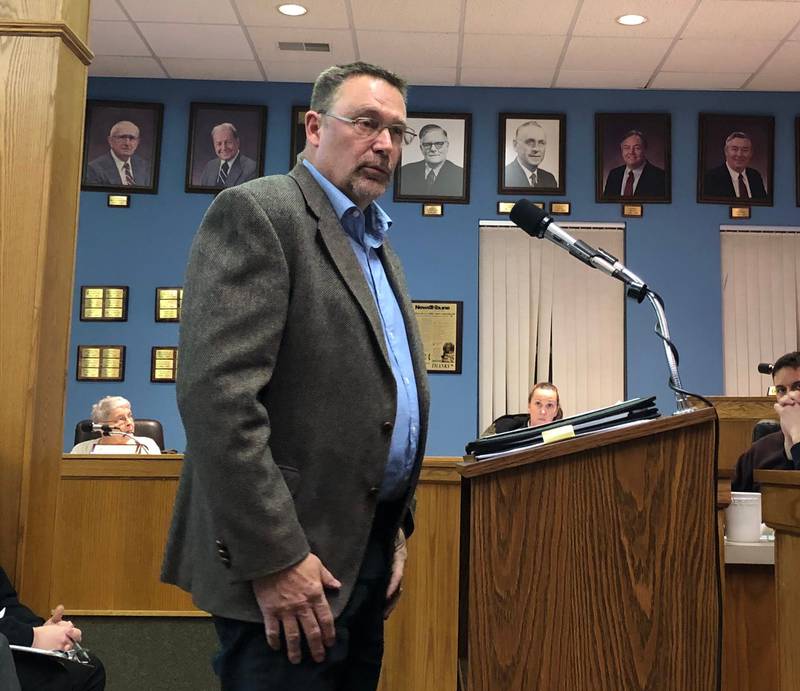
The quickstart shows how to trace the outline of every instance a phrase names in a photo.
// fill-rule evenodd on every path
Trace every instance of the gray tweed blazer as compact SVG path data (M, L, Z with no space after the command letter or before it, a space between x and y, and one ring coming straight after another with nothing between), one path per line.
M389 448L396 407L396 387L375 302L348 239L324 192L300 163L287 175L261 178L221 192L209 208L193 243L184 284L177 397L188 442L162 569L162 580L190 591L196 606L217 615L256 623L262 619L249 581L299 562L311 549L344 585L328 598L336 617L348 600L366 547ZM427 432L429 397L422 346L399 260L386 242L379 254L402 311L413 357L420 407L420 440L411 486L396 520L408 528L408 509L419 474Z

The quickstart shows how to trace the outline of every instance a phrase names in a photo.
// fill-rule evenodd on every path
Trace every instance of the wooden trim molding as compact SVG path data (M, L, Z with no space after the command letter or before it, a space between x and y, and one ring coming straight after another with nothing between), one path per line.
M62 22L48 22L32 20L16 20L14 21L0 21L0 35L23 36L36 36L59 37L64 43L78 58L84 64L88 66L95 56L88 47L72 30L68 25Z

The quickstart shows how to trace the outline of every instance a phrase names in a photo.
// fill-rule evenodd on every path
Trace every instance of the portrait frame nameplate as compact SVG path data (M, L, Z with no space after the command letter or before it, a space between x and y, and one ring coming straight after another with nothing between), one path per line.
M401 158L395 170L393 200L397 202L434 202L464 204L469 203L471 124L471 113L448 113L414 112L408 114L406 120L407 126L416 131L417 135L411 143L403 146Z
M267 107L263 105L192 102L190 108L185 187L187 193L215 194L222 190L262 176L264 171Z
M730 206L729 209L729 218L736 220L746 220L751 218L751 207L747 206Z
M571 215L571 202L560 202L552 201L549 205L549 211L550 215Z
M623 203L621 207L621 216L628 218L642 218L644 214L644 208L643 204L633 203Z
M422 339L427 372L445 374L462 374L462 364L463 301L421 300L413 300L412 302Z

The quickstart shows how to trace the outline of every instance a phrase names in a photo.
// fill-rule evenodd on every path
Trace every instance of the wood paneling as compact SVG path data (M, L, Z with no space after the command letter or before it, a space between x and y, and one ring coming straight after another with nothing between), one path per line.
M672 691L716 691L720 634L715 505L716 484L713 471L715 411L706 410L648 423L630 429L572 441L518 454L522 458L480 462L480 473L471 465L463 470L470 473L469 550L461 556L469 572L467 688L471 691L611 691L645 689Z
M722 691L775 691L778 687L778 681L774 568L770 565L728 564L725 569L726 574L724 612Z
M707 397L714 403L719 419L719 440L718 467L722 469L734 468L739 456L751 446L752 433L755 423L762 419L778 419L773 407L776 399L769 397L713 397Z
M87 36L89 0L34 0L1 4L0 15L0 139L3 143L0 158L0 391L0 436L4 440L0 453L3 499L0 503L0 558L26 601L36 609L44 612L47 603L59 464L61 456L63 412L83 124L86 87L86 67L77 44L61 39L68 31L75 37ZM15 26L21 22L30 30L24 35ZM65 25L53 33L53 23Z

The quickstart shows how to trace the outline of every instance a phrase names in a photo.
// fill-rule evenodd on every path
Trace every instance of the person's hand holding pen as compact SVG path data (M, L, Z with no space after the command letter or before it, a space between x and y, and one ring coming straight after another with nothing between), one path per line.
M42 626L33 628L34 637L32 647L47 650L56 650L67 651L77 647L81 638L81 631L73 625L71 621L63 619L64 605L58 605L53 611L51 617Z

